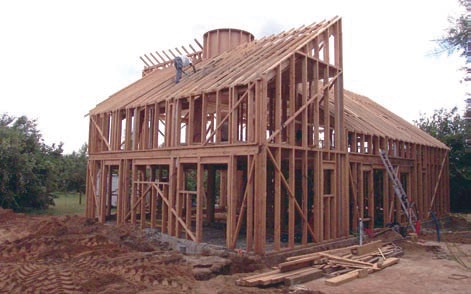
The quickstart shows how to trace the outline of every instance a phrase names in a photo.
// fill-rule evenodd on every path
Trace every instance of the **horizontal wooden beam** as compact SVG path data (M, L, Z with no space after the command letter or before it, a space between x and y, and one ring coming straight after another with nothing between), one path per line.
M202 157L202 160L210 160L211 157L214 157L216 161L220 161L220 156L237 155L256 155L259 151L259 146L256 144L242 144L220 145L211 145L209 144L204 147L196 145L188 146L183 146L179 148L175 148L169 147L150 150L129 151L111 152L93 153L89 155L89 158L93 160L122 159L132 159L136 160L143 159L167 159L173 157L177 157L182 159L188 157L193 159L192 154L197 154Z

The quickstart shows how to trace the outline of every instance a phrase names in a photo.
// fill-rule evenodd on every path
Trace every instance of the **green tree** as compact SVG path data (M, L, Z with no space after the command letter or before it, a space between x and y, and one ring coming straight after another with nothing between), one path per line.
M29 208L37 208L41 209L46 208L53 203L53 196L50 194L58 188L58 169L56 168L61 159L62 153L62 144L49 146L45 144L40 133L37 129L37 125L35 120L30 120L25 116L15 117L4 114L0 117L0 206L17 210L23 210Z
M422 114L418 121L413 121L418 127L444 143L450 148L449 155L450 185L450 189L451 207L452 211L471 210L471 203L470 199L471 191L471 153L466 151L466 120L459 115L457 107L455 107L450 110L442 109L436 110L432 116L428 117Z
M80 149L76 153L75 151L71 154L63 155L61 170L61 190L66 191L72 191L81 193L85 192L86 177L87 161L87 150L88 146L85 142Z
M438 53L443 52L447 52L449 55L455 52L459 52L461 56L465 56L467 51L467 45L470 40L471 34L471 19L467 18L466 9L467 0L457 0L463 8L462 14L457 17L449 17L449 27L447 27L443 36L437 40L439 46L441 50L438 51Z

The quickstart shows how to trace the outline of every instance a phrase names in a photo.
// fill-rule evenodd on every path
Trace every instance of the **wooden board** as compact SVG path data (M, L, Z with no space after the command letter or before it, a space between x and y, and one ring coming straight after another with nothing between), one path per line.
M324 274L322 270L316 268L312 268L311 270L301 273L287 277L284 279L284 283L286 286L290 286L310 281L323 277L323 273Z
M368 274L368 270L364 269L357 269L359 270L354 270L345 274L332 278L326 280L324 284L331 286L337 286L358 278L366 277Z
M300 268L309 266L313 265L316 260L321 260L322 256L318 254L312 256L285 262L279 264L279 267L281 272L285 272Z

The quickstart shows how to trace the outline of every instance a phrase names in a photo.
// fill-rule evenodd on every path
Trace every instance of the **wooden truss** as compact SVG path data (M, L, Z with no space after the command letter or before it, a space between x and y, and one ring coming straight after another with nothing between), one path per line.
M350 105L350 113L345 108L343 85L341 19L335 18L245 44L207 60L200 60L197 73L185 78L178 85L173 82L174 70L160 67L101 103L90 112L89 162L87 174L87 217L97 217L102 223L115 216L117 224L128 222L145 227L159 228L163 233L200 242L204 241L204 227L219 222L224 224L226 245L230 249L238 247L261 254L270 251L278 251L348 236L360 215L374 218L373 213L365 214L364 202L372 206L379 176L374 175L374 170L382 169L377 151L379 147L390 149L393 163L400 166L399 171L408 175L408 190L416 198L423 217L426 206L432 205L442 213L449 211L447 202L448 186L437 186L433 200L423 200L431 192L430 185L440 181L446 183L446 171L437 176L440 166L435 165L437 157L446 158L446 149L426 136L420 145L366 132L355 131L352 115L356 104ZM391 188L383 174L382 187L384 209L390 209ZM240 239L245 239L245 245L240 245Z
M202 57L202 51L203 47L196 38L194 39L195 47L199 47L199 50L195 50L191 43L187 46L191 49L187 49L185 46L181 46L181 51L179 48L169 49L167 51L163 50L161 52L155 51L154 53L150 52L149 55L145 54L139 58L145 65L143 72L143 76L144 76L156 70L161 70L169 67L173 67L173 62L174 58L178 56L185 55L191 58L194 63L201 61Z

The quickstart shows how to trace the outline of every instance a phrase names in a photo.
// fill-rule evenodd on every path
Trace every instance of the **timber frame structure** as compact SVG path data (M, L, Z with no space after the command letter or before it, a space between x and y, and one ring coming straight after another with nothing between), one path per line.
M145 227L158 228L162 233L199 242L203 242L205 228L217 222L224 224L226 246L230 249L241 247L247 251L262 254L346 237L356 230L358 218L362 218L370 229L395 221L405 221L379 155L379 149L386 150L410 198L415 204L420 218L425 219L431 209L441 216L449 212L448 159L446 146L369 99L345 90L343 86L342 41L341 17L331 19L256 40L248 32L231 29L214 30L205 34L203 50L190 53L183 47L185 53L191 55L198 70L175 84L171 58L154 57L154 63L148 56L142 78L106 99L90 111L86 217L97 217L100 222L114 218L117 224L128 222Z

